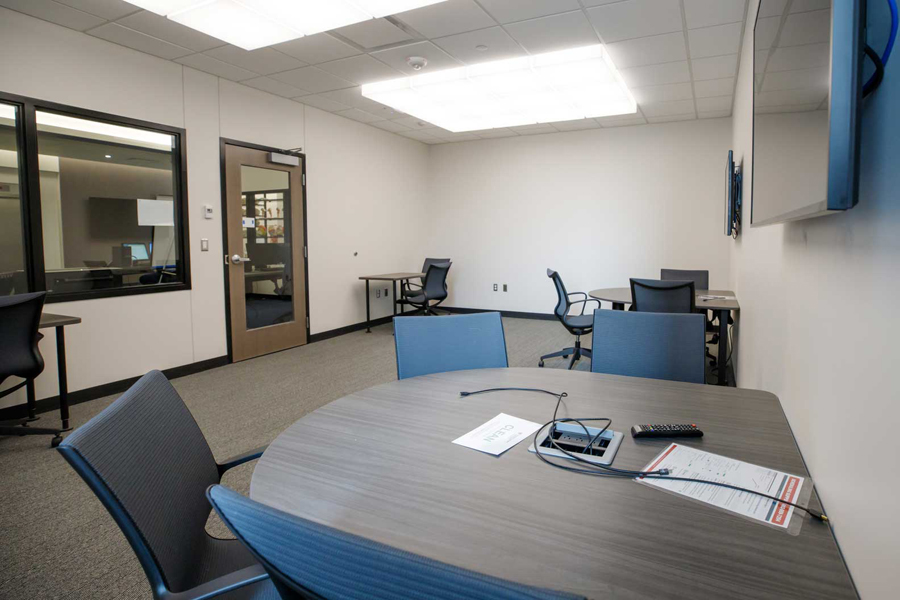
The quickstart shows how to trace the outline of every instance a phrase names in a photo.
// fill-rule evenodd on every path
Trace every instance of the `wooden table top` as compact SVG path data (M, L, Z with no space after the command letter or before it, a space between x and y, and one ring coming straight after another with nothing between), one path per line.
M425 273L413 272L400 272L396 273L392 273L377 275L362 276L358 278L361 280L395 281L405 280L422 277L426 275Z
M39 327L41 329L78 324L83 321L80 317L47 313L43 312L41 316Z
M741 310L734 291L724 290L695 290L696 296L696 305L698 309L721 310ZM588 293L590 297L611 302L626 304L632 304L632 297L630 287L623 287L619 288L606 288L593 290ZM728 296L734 299L727 299L701 300L700 295Z
M349 395L308 414L279 435L256 464L251 484L250 497L278 509L444 562L518 582L584 594L592 598L829 598L857 598L829 527L805 516L797 537L624 479L592 477L550 468L527 450L530 442L522 442L498 458L450 442L502 412L540 423L551 420L555 399L542 393L506 392L460 397L459 392L495 387L533 387L569 393L559 416L610 417L625 437L613 466L640 470L670 443L664 440L634 440L628 432L633 423L698 423L706 437L679 441L690 446L799 475L808 475L777 397L767 392L558 370L510 368L443 373L388 383ZM821 507L814 491L809 504Z

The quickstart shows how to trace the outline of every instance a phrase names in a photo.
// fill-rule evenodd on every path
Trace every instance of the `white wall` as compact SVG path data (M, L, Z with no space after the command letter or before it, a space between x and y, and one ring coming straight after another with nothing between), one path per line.
M839 543L863 599L896 598L896 569L900 552L900 523L894 516L900 485L895 475L896 439L885 427L900 420L900 386L896 377L900 321L897 317L897 300L900 296L900 205L896 191L900 186L898 135L900 131L900 62L896 57L888 66L883 85L864 105L862 123L862 163L859 206L846 213L788 224L744 229L732 252L732 281L741 303L738 372L738 386L770 390L780 398L834 528ZM744 189L746 223L752 168L750 31L746 35L734 110L734 147L745 168ZM883 49L887 18L882 3L869 3L869 45ZM751 1L749 20L752 24L759 0Z
M731 135L730 119L707 120L490 140L433 146L431 151L430 230L424 246L427 256L452 257L456 271L451 269L451 293L447 306L552 313L557 296L545 273L547 267L559 271L570 292L628 285L629 277L659 278L659 267L709 269L713 288L729 283L729 239L723 233L723 167ZM491 291L494 283L510 285L507 293Z
M363 287L356 277L373 271L415 267L420 253L415 245L424 226L420 198L425 189L428 146L281 98L27 16L0 7L0 53L16 59L0 62L0 89L12 93L186 129L192 287L190 291L53 304L47 310L83 317L84 323L66 330L70 391L139 375L150 369L172 367L226 355L219 137L282 148L303 148L308 158L308 218L310 261L310 313L312 334L364 320ZM52 330L40 345L48 366L38 382L38 397L56 395L55 343ZM373 317L389 314L390 301L373 299ZM214 220L202 218L205 204L215 207ZM210 252L200 252L200 238L209 239ZM24 401L16 393L0 407ZM352 249L361 252L358 259L347 258Z

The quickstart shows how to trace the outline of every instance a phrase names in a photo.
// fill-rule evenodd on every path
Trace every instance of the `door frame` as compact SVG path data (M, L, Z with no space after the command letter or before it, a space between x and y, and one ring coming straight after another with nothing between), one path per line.
M311 322L309 295L309 244L307 216L306 153L287 150L226 138L220 136L220 210L222 226L223 251L227 253L228 243L227 201L226 178L226 145L236 146L248 149L290 155L299 157L301 162L302 226L305 245L304 251L305 266L304 270L305 286L304 299L307 319L306 330L307 344L310 344L310 336ZM230 288L230 271L229 264L223 262L227 353L228 362L233 364L231 309Z

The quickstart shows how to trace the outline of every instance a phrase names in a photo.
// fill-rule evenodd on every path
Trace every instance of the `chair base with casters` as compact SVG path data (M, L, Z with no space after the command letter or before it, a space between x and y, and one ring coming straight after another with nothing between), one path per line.
M567 369L572 370L577 362L582 358L587 358L592 360L592 353L591 349L583 348L580 341L580 336L576 336L575 346L563 349L563 350L545 355L540 358L539 367L544 367L544 361L547 359L560 357L565 358L571 356Z

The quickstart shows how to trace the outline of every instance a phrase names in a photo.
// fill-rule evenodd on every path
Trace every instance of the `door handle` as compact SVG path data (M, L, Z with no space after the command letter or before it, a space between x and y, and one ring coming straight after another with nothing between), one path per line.
M243 263L250 262L251 259L247 258L249 257L242 257L238 254L234 254L231 258L231 262L236 265Z

